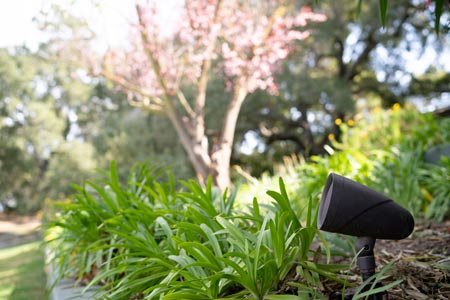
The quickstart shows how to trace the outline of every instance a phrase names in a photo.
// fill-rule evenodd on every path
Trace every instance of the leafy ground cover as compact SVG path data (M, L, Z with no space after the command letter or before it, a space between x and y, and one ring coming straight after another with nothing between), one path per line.
M429 165L423 160L424 152L430 147L450 142L450 122L445 119L438 120L429 114L423 115L413 110L396 108L390 111L374 113L371 118L359 120L360 126L342 126L342 140L328 148L329 156L313 157L307 162L299 158L287 160L280 173L283 179L277 176L267 176L240 187L245 192L219 193L209 184L204 188L194 181L175 182L170 172L150 164L139 164L131 171L127 180L120 182L114 161L109 172L102 172L102 177L79 186L73 198L58 203L47 212L46 239L54 252L61 276L77 278L80 284L90 285L100 284L110 299L289 299L343 299L335 291L345 291L360 284L354 268L355 249L353 239L323 233L317 230L316 221L320 194L329 172L335 172L354 179L386 194L411 211L418 221L415 231L410 238L397 242L379 241L376 254L381 268L379 278L385 288L391 290L392 299L447 299L449 286L449 237L448 226L450 188L448 182L450 173L448 160L444 158L436 165ZM352 299L362 299L365 293L355 288L356 296ZM246 195L253 195L249 200L244 200ZM386 132L386 136L380 137L380 132Z
M43 252L41 248L41 238L35 228L38 223L36 219L26 219L15 217L15 218L0 216L0 300L41 300L46 299L46 287Z
M390 299L406 300L415 299L450 299L450 221L443 222L419 221L412 236L406 240L398 241L388 241L378 240L376 246L376 257L379 268L394 260L395 261L383 283L388 284L398 279L404 280L401 284L388 290ZM41 261L33 263L34 259L42 261L42 257L37 257L33 254L39 253L35 234L31 235L13 236L18 230L23 233L28 231L30 227L35 226L36 221L18 221L14 217L7 222L15 226L11 226L3 222L1 227L0 241L2 245L0 252L0 299L23 299L38 300L45 299L45 293ZM341 299L335 293L342 290L342 285L329 280L323 280L324 294L331 299ZM351 258L344 258L334 257L335 263L350 262ZM348 271L356 282L358 272L354 269ZM25 272L21 271L21 275L10 275L20 269L27 270L28 276L24 276ZM28 284L21 289L16 284L19 280ZM21 256L26 253L27 259L16 259L19 252ZM33 289L25 287L30 283L34 284ZM25 240L25 244L17 245L17 242ZM280 292L287 289L280 286Z
M161 171L145 164L138 165L130 174L126 184L119 183L114 162L104 181L88 182L78 189L78 193L73 201L60 203L54 218L46 222L49 244L54 250L61 276L74 276L89 285L100 283L110 299L274 299L279 299L280 288L293 299L322 298L320 276L344 283L344 276L338 276L335 271L348 267L322 264L317 264L313 258L315 254L322 255L323 249L311 249L313 241L321 238L316 225L316 215L311 200L304 219L300 219L291 206L283 181L280 178L278 191L269 191L268 195L274 199L270 205L260 206L256 198L246 211L234 209L235 195L221 195L214 191L210 182L204 190L194 181L182 182L184 189L176 189L169 172L166 179L161 175Z

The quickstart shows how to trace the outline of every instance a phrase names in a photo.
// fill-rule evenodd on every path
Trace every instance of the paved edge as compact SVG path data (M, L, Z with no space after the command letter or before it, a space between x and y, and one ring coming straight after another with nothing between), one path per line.
M51 259L55 255L46 247L45 252L46 263L48 267L47 278L47 288L50 292L49 300L67 300L71 299L86 300L90 300L95 299L101 297L101 293L96 294L100 286L96 285L92 287L85 291L86 287L82 286L76 286L76 281L72 279L64 279L60 280L52 287L53 283L57 280L58 276L58 271Z

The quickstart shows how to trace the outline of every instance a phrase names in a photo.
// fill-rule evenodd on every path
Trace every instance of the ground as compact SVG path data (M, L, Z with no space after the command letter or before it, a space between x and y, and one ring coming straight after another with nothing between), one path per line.
M0 214L0 300L42 300L47 299L45 288L45 278L43 253L40 240L41 238L37 228L40 224L39 219L34 217L13 217Z
M384 299L395 300L422 300L431 299L446 300L450 299L450 221L439 223L427 221L418 221L416 224L413 234L406 239L398 241L384 240L377 240L375 246L375 257L378 267L378 271L390 262L394 261L391 268L386 271L387 277L381 282L385 286L397 280L402 280L401 284L389 289L388 294ZM325 289L329 291L330 299L342 299L342 293L333 292L342 290L342 286L329 282L325 282ZM351 264L351 258L337 260L338 263L346 262ZM355 268L350 271L354 273L358 272ZM348 274L351 272L344 272Z
M414 233L411 238L399 241L378 241L376 246L379 254L378 260L383 264L393 259L398 260L395 265L392 271L392 277L396 279L403 279L404 281L397 287L390 290L390 299L414 299L418 300L427 299L450 299L450 221L439 223L424 221L416 224Z
M378 240L375 247L376 261L380 268L392 260L396 261L387 272L388 276L383 281L384 286L398 279L404 280L398 285L389 290L389 300L415 300L436 299L441 300L450 299L450 221L439 223L427 221L418 221L415 227L414 233L407 239L396 241ZM39 244L40 234L36 229L40 222L37 217L8 217L0 215L0 300L16 300L20 299L35 300L45 299L45 288L42 253ZM325 287L329 296L341 287L329 282L325 282Z

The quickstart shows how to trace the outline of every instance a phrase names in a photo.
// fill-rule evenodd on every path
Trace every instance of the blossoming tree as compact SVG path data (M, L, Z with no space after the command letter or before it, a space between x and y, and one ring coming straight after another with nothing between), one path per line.
M265 2L232 0L186 0L180 21L173 33L169 35L163 33L156 19L157 7L153 2L136 2L137 22L133 25L131 45L127 50L109 51L105 56L100 73L127 92L130 104L152 112L162 113L170 120L196 172L198 179L203 182L210 174L215 184L222 190L230 185L229 167L237 119L243 102L248 94L258 89L266 90L271 93L277 93L277 86L274 79L274 75L280 63L289 53L297 40L305 39L309 34L304 28L308 21L325 21L325 16L314 13L307 6L294 12L283 6L278 6L274 0ZM227 108L223 113L223 119L220 133L213 144L207 133L205 118L205 107L212 100L206 92L213 73L223 78L227 86L225 92L228 96ZM186 89L195 90L193 98L187 96Z

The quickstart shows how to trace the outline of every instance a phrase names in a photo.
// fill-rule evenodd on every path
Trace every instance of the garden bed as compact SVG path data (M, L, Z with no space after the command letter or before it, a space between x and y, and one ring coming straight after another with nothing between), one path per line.
M396 261L388 272L389 276L383 281L384 286L398 279L404 280L401 284L388 291L390 300L431 299L450 299L450 221L441 222L419 221L416 225L414 233L407 239L398 241L384 240L377 240L375 250L377 264L380 268L392 261ZM50 298L52 300L83 299L93 299L93 295L98 286L83 294L84 286L75 286L75 279L66 279L59 282L54 288ZM342 291L342 286L334 282L323 279L324 293L331 299L341 299L335 291ZM350 263L351 257L340 261L334 258L336 263ZM345 272L355 274L359 272L355 269ZM282 286L279 291L281 295L286 286ZM359 277L355 275L355 281Z
M450 299L450 221L446 221L441 223L426 221L420 221L416 224L414 233L408 238L400 241L386 240L377 240L375 247L376 260L379 268L394 260L395 262L392 267L388 272L389 276L382 283L386 285L396 280L400 279L404 280L401 284L389 290L389 300L395 300ZM334 292L342 290L342 287L332 282L326 281L324 284L331 299L341 299L339 296L333 297ZM339 263L346 262L341 260ZM355 269L352 272L357 273Z
M450 299L450 220L442 223L428 222L419 222L411 239L407 239L400 241L379 241L377 246L379 255L379 262L386 263L391 260L398 260L393 269L392 274L393 279L404 279L403 283L390 291L390 299Z

